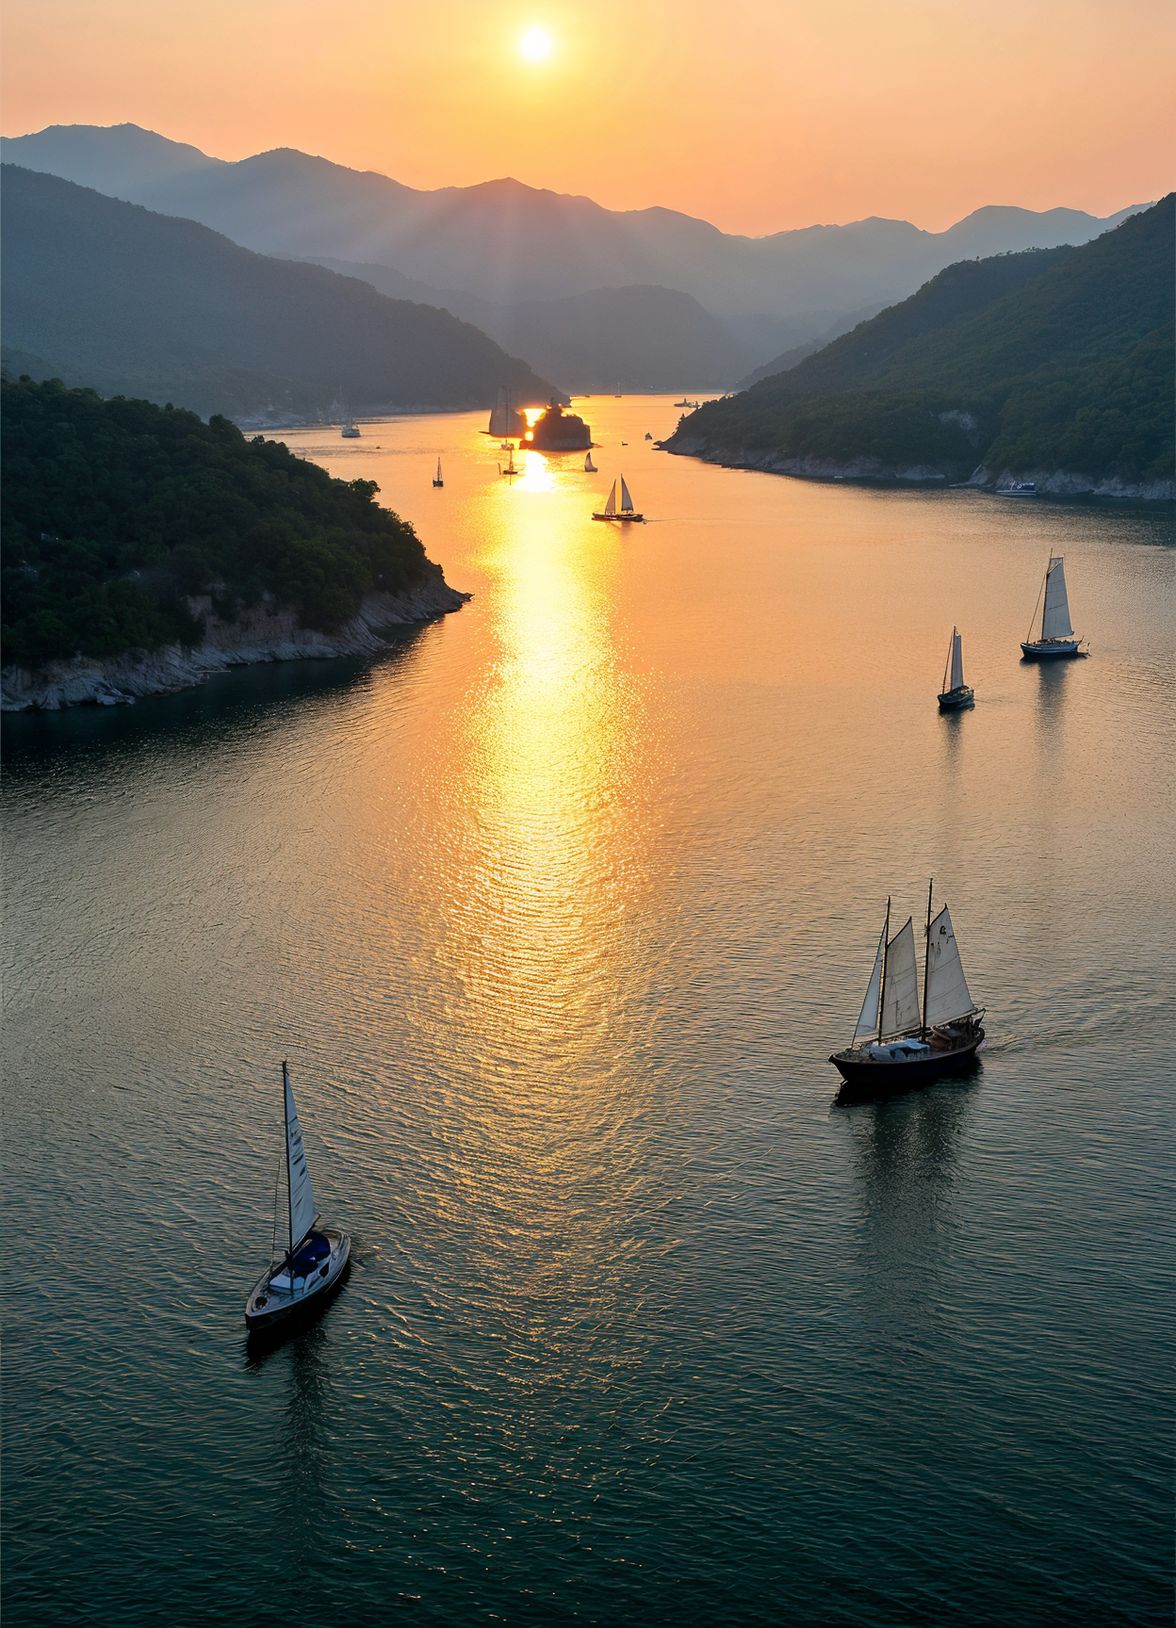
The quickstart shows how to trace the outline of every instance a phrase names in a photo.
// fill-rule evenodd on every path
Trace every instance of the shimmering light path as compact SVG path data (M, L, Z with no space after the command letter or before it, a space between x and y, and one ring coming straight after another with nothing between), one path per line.
M473 603L375 663L297 664L243 672L129 709L12 720L7 734L7 1605L22 1624L549 1624L1161 1624L1169 1609L1172 942L1173 554L1168 517L945 494L849 491L713 469L652 451L677 416L667 401L587 401L600 473L534 454L513 484L472 417L366 426L359 444L302 431L290 443L346 477L372 476ZM917 912L929 873L953 909L972 986L988 1004L992 1041L975 1078L877 1107L835 1109L828 1053L853 1027L886 897ZM240 1309L269 1244L282 1056L290 1057L320 1207L356 1234L354 1276L321 1324L266 1356L246 1353ZM1053 670L1020 665L1018 649L1049 552L1062 552L1091 660ZM940 719L934 699L952 623L961 625L976 711ZM621 468L652 523L620 531L587 518Z

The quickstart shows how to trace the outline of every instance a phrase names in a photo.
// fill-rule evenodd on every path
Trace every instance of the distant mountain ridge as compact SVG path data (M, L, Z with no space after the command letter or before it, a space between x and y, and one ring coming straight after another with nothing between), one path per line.
M672 450L800 474L922 479L995 479L1032 475L1060 491L1099 489L1170 496L1176 493L1173 446L1176 345L1172 267L1176 251L1176 193L1084 246L953 265L918 292L788 369L757 383L741 395L707 404L683 422L669 444Z
M60 126L2 142L5 159L84 183L162 212L196 220L259 252L289 258L331 259L386 266L436 288L457 289L501 305L565 298L605 288L656 286L690 295L713 315L736 324L735 335L751 351L769 355L825 332L844 314L904 298L945 266L965 258L1087 241L1134 211L1129 209L1102 220L1078 210L1033 211L993 206L978 210L942 233L927 233L907 222L872 218L842 226L815 226L754 239L725 233L706 222L666 208L611 212L586 197L559 194L506 179L428 192L285 148L233 162L193 159L196 150L126 124L118 127Z
M354 411L490 406L504 384L519 403L545 404L558 390L475 328L434 307L389 299L366 284L319 267L260 256L191 221L165 217L50 175L3 166L3 299L5 364L13 373L61 377L65 382L229 416L249 420L321 417L340 390Z

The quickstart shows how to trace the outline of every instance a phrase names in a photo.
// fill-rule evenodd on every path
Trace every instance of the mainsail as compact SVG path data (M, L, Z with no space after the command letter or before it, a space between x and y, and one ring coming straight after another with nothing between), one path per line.
M302 1136L286 1064L283 1062L289 1206L289 1246L292 1251L311 1229L315 1219L315 1206L303 1146Z
M616 513L616 496L617 484L614 479L603 512L610 515Z
M924 1021L928 1027L946 1023L977 1010L966 983L948 909L946 905L930 924L927 949L926 1002Z
M621 508L623 512L633 511L634 505L630 493L624 478L622 474L620 481L621 491Z
M1065 578L1063 557L1051 557L1046 576L1041 638L1044 640L1073 637Z
M881 1038L904 1033L918 1027L920 1023L916 953L912 918L907 921L886 947L885 972L882 994Z
M885 926L878 941L875 960L861 1011L854 1034L855 1045L864 1038L878 1033L879 1003L880 986L885 938Z
M955 690L963 687L964 683L962 659L962 641L959 632L953 628L951 667L951 678L950 689Z

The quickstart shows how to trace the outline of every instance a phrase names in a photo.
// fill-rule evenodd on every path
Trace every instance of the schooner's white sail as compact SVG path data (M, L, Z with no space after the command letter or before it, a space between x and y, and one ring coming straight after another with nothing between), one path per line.
M607 514L611 515L616 513L616 500L617 484L614 479L603 512Z
M945 1023L977 1011L967 985L948 909L946 905L930 924L927 949L926 996L924 1022L929 1027Z
M631 511L635 508L633 502L623 475L620 477L621 495L621 509L625 512Z
M886 947L885 974L882 992L880 1038L902 1034L920 1026L917 962L912 918L908 918L907 922Z
M951 662L950 689L955 690L963 687L964 683L962 659L962 641L958 630L953 628Z
M1064 557L1051 557L1046 575L1041 637L1043 640L1073 637L1064 570Z
M878 942L875 960L860 1014L854 1034L854 1044L878 1033L880 985L885 939L885 925Z
M306 1163L299 1121L287 1069L283 1064L288 1177L290 1250L294 1249L312 1228L315 1220L315 1208L310 1179Z

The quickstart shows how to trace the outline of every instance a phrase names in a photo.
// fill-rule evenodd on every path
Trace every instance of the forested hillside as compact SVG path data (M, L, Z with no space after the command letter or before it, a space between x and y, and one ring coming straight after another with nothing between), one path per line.
M246 437L224 417L204 424L196 415L138 400L103 400L93 391L5 378L0 384L4 444L2 566L4 662L26 664L77 654L99 656L199 639L200 627L185 599L211 589L217 614L228 620L268 594L277 605L294 607L305 626L328 627L352 615L369 589L397 591L417 584L428 569L423 547L410 526L374 501L378 488L371 481L342 482L273 441Z
M504 384L519 403L546 404L555 388L473 326L440 309L385 297L364 283L314 265L275 260L246 250L204 226L155 214L46 174L3 166L4 359L9 370L94 387L105 395L126 394L239 417L302 415L321 418L340 394L356 412L412 407L489 407Z
M784 373L764 379L739 396L706 405L683 423L673 444L718 454L736 449L771 450L786 459L877 464L883 473L905 465L936 469L949 478L963 478L980 463L992 471L1065 470L1132 483L1173 478L1173 310L1174 198L1170 197L1084 246L952 267L900 305L884 312Z

